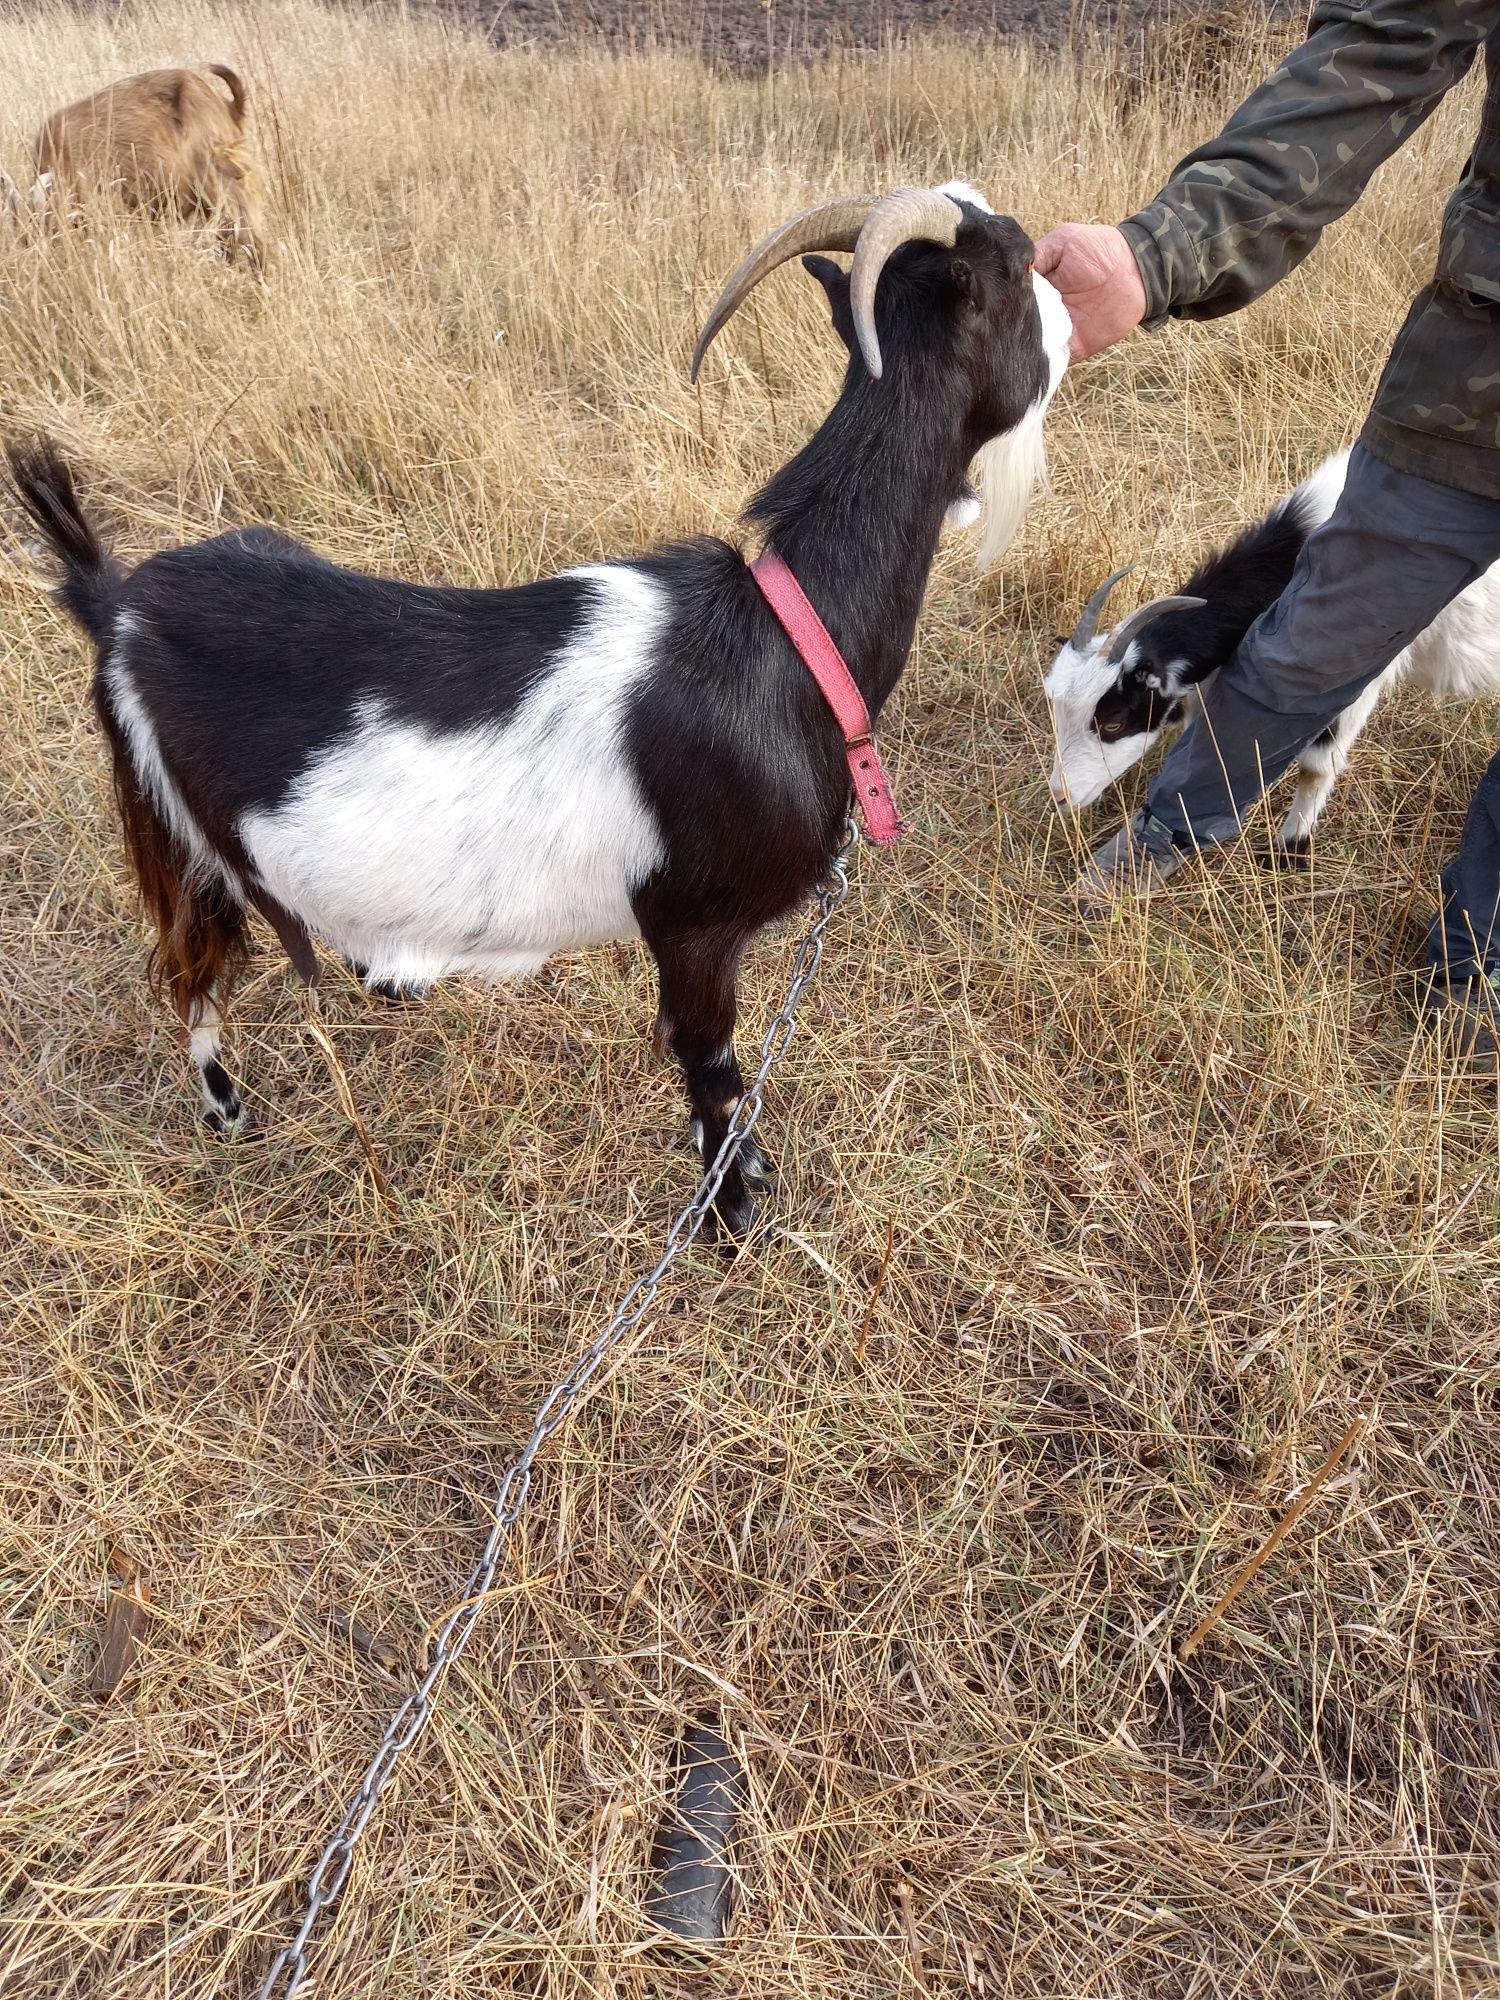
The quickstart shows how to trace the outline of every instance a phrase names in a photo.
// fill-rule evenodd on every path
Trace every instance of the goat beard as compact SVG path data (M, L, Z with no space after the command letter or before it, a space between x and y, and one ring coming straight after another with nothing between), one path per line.
M1041 407L1029 411L1016 426L983 445L971 466L970 479L981 503L976 564L980 570L989 569L1015 538L1037 485L1046 483L1046 466Z

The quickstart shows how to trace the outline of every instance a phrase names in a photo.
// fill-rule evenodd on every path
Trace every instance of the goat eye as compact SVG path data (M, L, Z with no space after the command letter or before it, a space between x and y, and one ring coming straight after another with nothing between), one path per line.
M1096 721L1095 726L1096 733L1102 741L1112 742L1120 739L1125 732L1125 724L1120 718Z

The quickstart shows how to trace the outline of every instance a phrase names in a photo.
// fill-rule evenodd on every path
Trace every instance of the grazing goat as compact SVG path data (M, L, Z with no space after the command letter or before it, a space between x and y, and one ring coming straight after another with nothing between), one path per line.
M1057 748L1049 787L1056 802L1080 811L1136 764L1166 728L1184 721L1199 707L1198 686L1227 662L1253 622L1285 590L1305 540L1331 513L1343 488L1348 452L1336 453L1235 541L1197 566L1178 595L1155 600L1130 613L1112 632L1097 632L1108 591L1127 571L1116 572L1096 591L1045 677ZM1470 584L1298 757L1296 791L1272 844L1275 857L1296 860L1310 848L1312 832L1348 762L1352 746L1383 696L1404 682L1441 696L1467 699L1500 693L1500 570L1499 563Z
M82 514L68 470L46 444L10 449L20 497L66 570L60 597L97 648L94 700L110 748L127 846L157 932L155 983L183 1017L211 1123L236 1126L241 1097L220 1063L220 1020L248 944L247 905L271 922L298 971L313 978L312 935L328 941L375 984L416 989L445 973L517 978L560 949L642 935L659 967L658 1045L681 1062L702 1156L713 1159L743 1086L733 1047L737 968L750 937L806 898L836 851L852 797L844 733L735 546L702 538L509 589L430 588L344 570L264 525L157 554L125 575ZM822 203L785 223L743 261L714 310L694 360L756 282L801 251L853 250L851 271L809 254L849 357L840 396L818 431L745 510L818 607L875 718L902 673L946 511L968 512L973 461L991 551L1016 527L1040 459L1040 416L1065 368L1070 322L1056 293L1033 273L1031 240L962 185ZM731 1235L747 1227L770 1169L748 1141L721 1186L717 1215Z
M244 145L246 90L238 74L223 65L209 65L207 73L222 80L231 95L229 102L200 70L161 69L129 77L50 115L34 143L39 187L49 185L51 201L62 206L111 189L132 208L217 220L223 248L259 268L263 261L264 226L256 175Z

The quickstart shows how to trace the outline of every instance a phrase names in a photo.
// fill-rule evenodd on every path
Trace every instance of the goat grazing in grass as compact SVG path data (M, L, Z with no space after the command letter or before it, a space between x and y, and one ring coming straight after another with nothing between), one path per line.
M191 69L161 69L129 77L53 113L42 126L34 147L39 190L46 189L48 203L60 209L111 190L131 208L216 220L224 249L258 267L263 263L264 226L257 178L245 146L246 90L238 74L223 65L210 65L206 73ZM220 78L230 93L228 102L207 76Z
M743 1085L733 1049L737 968L750 937L808 896L838 847L852 795L844 732L735 546L703 538L504 590L423 587L342 570L264 525L157 554L124 575L81 512L69 471L47 444L10 450L19 495L66 571L60 597L98 649L93 699L113 754L115 792L135 873L156 929L155 982L184 1019L211 1123L236 1126L242 1101L220 1062L220 1020L248 945L247 906L267 917L303 977L314 977L311 936L326 940L378 984L417 988L446 973L516 978L559 949L642 935L660 971L659 1043L681 1062L703 1157L714 1158ZM819 609L874 718L901 677L946 511L970 511L973 460L992 554L1015 529L1040 462L1040 415L1064 370L1070 324L1019 226L955 185L822 203L781 226L742 262L715 308L694 360L756 282L799 252L853 250L851 271L809 254L849 357L841 393L821 428L746 509ZM747 1141L718 1194L718 1219L732 1235L747 1227L770 1170Z
M1054 800L1080 811L1136 764L1167 728L1182 723L1198 709L1198 686L1227 662L1255 619L1283 593L1308 535L1329 517L1343 488L1348 453L1337 453L1230 545L1197 565L1178 595L1155 600L1130 613L1112 632L1097 631L1105 600L1125 571L1116 572L1096 591L1045 677L1057 747L1050 785ZM1314 828L1348 762L1352 746L1381 700L1403 683L1460 700L1500 693L1500 564L1475 579L1298 757L1295 793L1272 844L1275 857L1293 860L1307 853Z

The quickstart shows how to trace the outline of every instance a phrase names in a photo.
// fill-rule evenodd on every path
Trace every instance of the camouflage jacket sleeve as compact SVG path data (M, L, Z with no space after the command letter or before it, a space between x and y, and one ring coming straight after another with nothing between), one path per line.
M1283 278L1313 249L1324 227L1352 206L1377 168L1428 117L1446 92L1465 75L1500 13L1500 0L1371 0L1364 6L1328 0L1313 9L1307 37L1234 114L1218 136L1183 160L1155 200L1122 225L1140 266L1147 297L1147 326L1170 316L1205 320L1239 309Z

